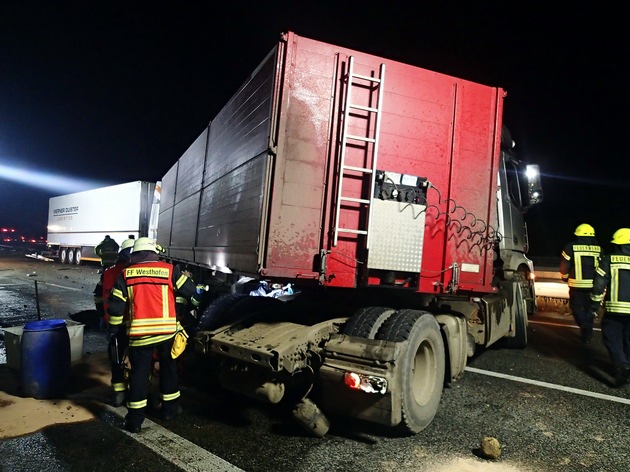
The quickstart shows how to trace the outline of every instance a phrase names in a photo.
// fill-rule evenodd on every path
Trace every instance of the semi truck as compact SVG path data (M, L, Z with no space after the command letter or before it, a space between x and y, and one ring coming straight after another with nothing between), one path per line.
M388 426L403 434L415 434L428 426L437 413L443 389L462 377L468 359L484 347L519 348L526 347L528 316L535 311L535 290L524 213L543 198L537 166L519 160L508 128L503 125L504 90L287 32L163 177L157 242L165 249L164 258L185 267L197 282L208 288L197 321L189 326L191 356L208 362L208 373L222 388L290 409L295 419L316 437L327 434L332 418L348 417Z
M47 256L64 264L79 264L83 261L101 261L94 251L97 245L108 235L119 243L130 237L149 236L157 237L157 227L159 207L160 182L135 181L52 197L49 201L47 235Z

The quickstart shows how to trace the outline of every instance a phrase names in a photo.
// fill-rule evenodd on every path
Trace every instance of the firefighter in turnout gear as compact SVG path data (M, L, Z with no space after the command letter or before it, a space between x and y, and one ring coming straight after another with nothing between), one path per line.
M95 248L95 253L101 260L101 265L104 267L108 267L112 265L116 262L118 256L119 246L117 242L108 235L106 235L103 241L100 242Z
M151 376L153 352L157 352L159 363L159 383L162 405L161 411L162 419L167 421L175 417L181 411L178 402L180 394L176 360L171 355L173 341L178 327L176 313L176 297L183 297L195 304L195 283L183 273L179 267L159 260L160 249L152 239L142 236L134 243L129 266L125 268L115 283L109 299L109 325L110 335L115 335L123 323L125 309L129 314L129 321L126 327L129 338L129 356L131 367L129 395L127 401L128 412L125 418L125 429L134 433L139 432L145 417L150 386L148 380Z
M130 256L135 240L133 239L127 239L121 244L116 263L103 271L100 279L94 291L94 299L97 311L106 324L108 322L108 299L115 282L129 263ZM128 338L124 329L119 329L115 335L108 339L109 349L108 349L112 373L111 384L113 390L113 394L111 403L117 407L123 404L126 396L127 388L123 358L128 345ZM123 324L128 322L128 315L125 313Z
M559 271L563 280L569 283L569 305L576 323L581 331L581 340L585 343L590 343L592 337L594 317L591 307L590 292L593 286L593 280L601 255L601 248L595 236L595 229L590 224L579 224L574 233L576 237L573 241L566 244L562 252Z
M604 255L596 272L591 294L592 308L595 312L603 301L605 313L601 323L603 341L615 369L615 386L625 385L630 379L630 228L621 228L615 232L611 241L615 246L615 250L610 254Z

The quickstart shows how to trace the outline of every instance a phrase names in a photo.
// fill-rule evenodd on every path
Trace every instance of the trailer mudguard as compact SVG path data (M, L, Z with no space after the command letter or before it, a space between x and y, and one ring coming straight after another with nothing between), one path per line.
M320 370L321 398L319 403L323 410L390 426L398 425L402 421L400 374L399 360L403 359L403 353L407 347L407 342L395 342L374 340L335 334L327 344L324 353L324 362ZM344 374L348 371L363 375L381 377L387 381L386 393L368 393L358 390L352 390L344 384Z

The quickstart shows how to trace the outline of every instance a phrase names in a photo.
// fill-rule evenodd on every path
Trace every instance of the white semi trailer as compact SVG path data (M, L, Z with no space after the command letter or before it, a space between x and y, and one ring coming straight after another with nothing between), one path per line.
M101 261L94 251L95 247L108 235L120 243L131 235L135 237L144 236L156 238L161 182L134 181L126 183L79 192L50 198L49 203L47 234L47 243L50 258L57 259L62 263L79 264L83 261Z

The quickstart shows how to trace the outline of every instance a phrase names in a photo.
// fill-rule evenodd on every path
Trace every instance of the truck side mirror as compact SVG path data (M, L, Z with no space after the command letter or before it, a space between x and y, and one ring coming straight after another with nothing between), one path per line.
M543 194L540 175L539 166L537 165L528 164L526 167L526 175L528 186L528 207L542 202L543 198Z

